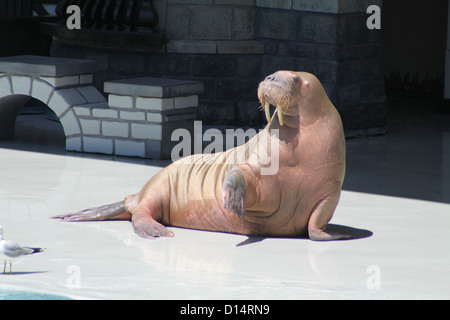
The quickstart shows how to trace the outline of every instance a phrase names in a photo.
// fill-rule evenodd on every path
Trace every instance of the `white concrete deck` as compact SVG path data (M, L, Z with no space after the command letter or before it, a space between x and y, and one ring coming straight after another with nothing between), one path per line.
M448 170L449 166L449 140L440 134L440 146L435 153L417 152L417 148L434 148L436 140L422 140L412 137L417 143L405 143L411 135L402 131L389 136L348 143L348 181L332 224L361 229L359 233L368 237L348 241L316 242L305 239L248 238L244 236L173 228L176 237L170 239L144 240L134 234L130 223L125 221L68 223L47 219L51 216L117 201L139 189L160 167L150 165L84 157L15 150L0 147L0 224L4 227L5 238L17 241L24 245L46 247L46 251L13 264L13 275L0 275L0 287L7 285L86 299L410 299L450 299L450 215ZM403 163L392 164L394 155L403 156ZM402 198L375 193L395 194L400 191ZM357 192L348 190L368 191L372 193Z

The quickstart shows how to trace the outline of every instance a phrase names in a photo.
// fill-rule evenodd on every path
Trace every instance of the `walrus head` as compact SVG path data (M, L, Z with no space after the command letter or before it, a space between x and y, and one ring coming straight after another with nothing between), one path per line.
M270 125L271 121L270 110L270 105L276 106L276 110L279 122L282 127L283 124L283 115L296 115L299 111L294 106L298 105L298 100L307 95L307 92L310 88L311 82L316 78L311 74L303 72L279 71L268 76L259 84L258 91L258 96L262 108L264 108L267 120Z

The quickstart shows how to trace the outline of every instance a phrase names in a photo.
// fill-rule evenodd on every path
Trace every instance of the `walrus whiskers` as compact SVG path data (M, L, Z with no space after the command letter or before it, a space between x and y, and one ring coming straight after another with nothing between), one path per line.
M276 108L276 111L278 119L280 125L283 126L283 109L287 109L290 104L291 96L291 88L285 87L284 84L274 84L274 82L270 82L270 84L266 84L268 83L264 81L259 84L258 91L258 97L264 109L266 118L269 124L271 124L270 106L271 102Z

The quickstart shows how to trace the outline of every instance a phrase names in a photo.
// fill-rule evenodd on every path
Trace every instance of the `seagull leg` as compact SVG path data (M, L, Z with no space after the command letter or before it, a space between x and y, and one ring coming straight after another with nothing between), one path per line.
M4 264L3 274L7 274L6 271L7 266L7 262L5 259ZM9 261L10 266L10 270L9 275L13 274L12 273L11 268L12 263Z

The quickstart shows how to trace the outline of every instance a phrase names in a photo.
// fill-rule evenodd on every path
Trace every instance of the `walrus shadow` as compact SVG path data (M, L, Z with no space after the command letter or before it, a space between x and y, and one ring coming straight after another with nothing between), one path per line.
M345 241L361 239L369 237L373 235L373 232L369 230L356 228L342 225L334 224L327 224L327 230L343 234L349 235L350 237L345 239L335 240L331 241ZM259 242L271 237L257 236L248 236L247 239L235 245L237 247L243 246ZM300 236L294 238L299 239L310 240L308 235Z
M337 240L335 241L340 241L355 240L369 237L373 235L373 232L369 230L356 228L351 227L342 225L334 224L328 224L327 226L327 230L332 231L343 234L349 235L350 237L351 238Z

